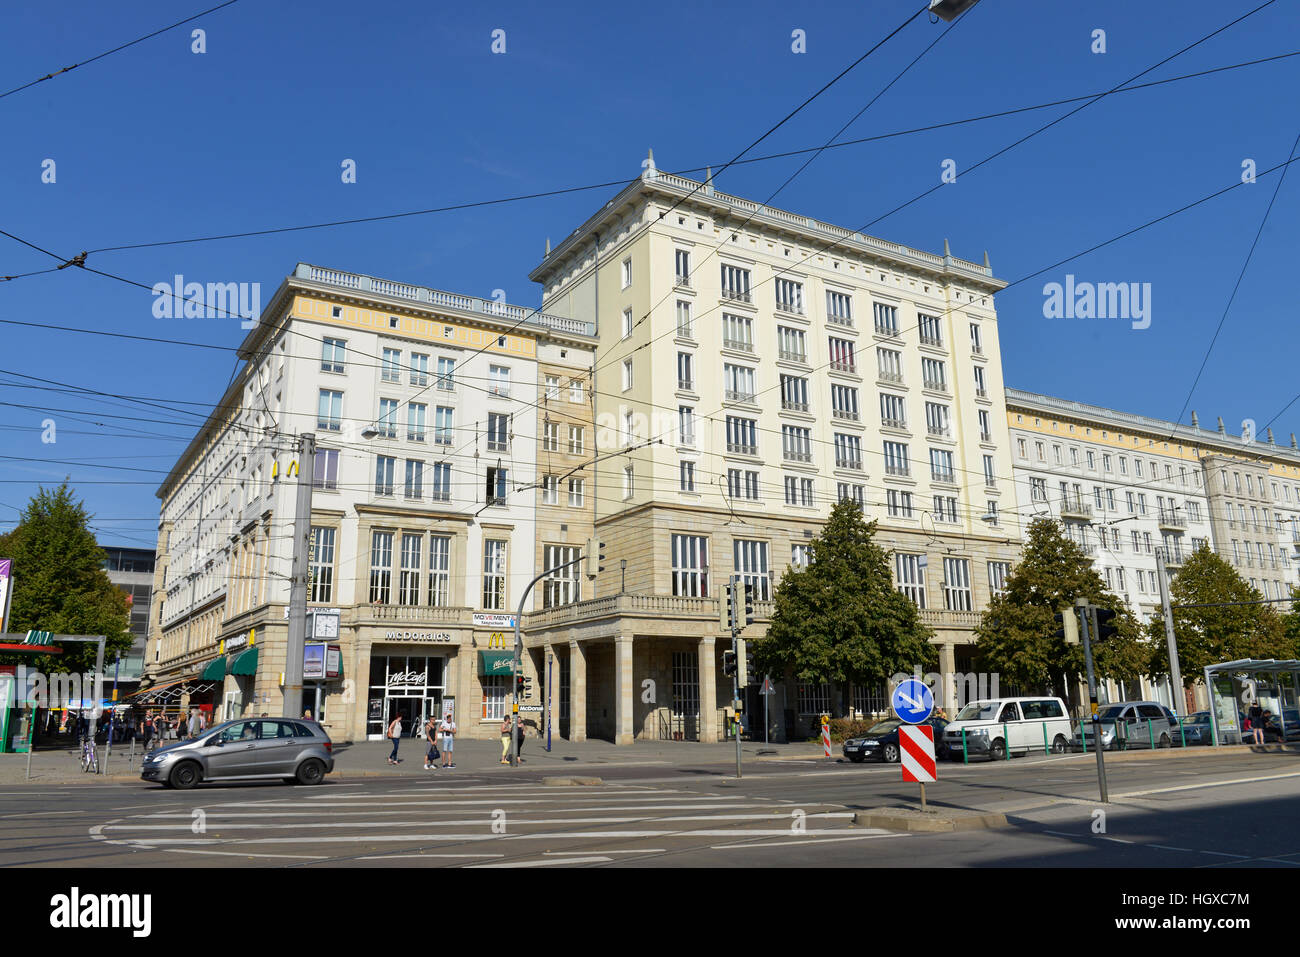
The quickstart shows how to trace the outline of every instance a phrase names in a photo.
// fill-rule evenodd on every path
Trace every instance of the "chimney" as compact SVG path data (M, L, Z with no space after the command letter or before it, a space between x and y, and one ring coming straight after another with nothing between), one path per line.
M1266 429L1268 443L1271 445L1275 444L1273 431L1270 427Z
M1192 410L1191 415L1191 423L1193 428L1199 428L1199 422L1196 410Z
M1226 434L1223 420L1221 416L1217 417L1218 429L1219 434Z

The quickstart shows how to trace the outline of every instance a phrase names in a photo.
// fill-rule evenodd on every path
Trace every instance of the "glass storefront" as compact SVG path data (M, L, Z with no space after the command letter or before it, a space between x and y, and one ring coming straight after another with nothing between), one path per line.
M446 690L445 675L447 658L442 656L372 654L370 661L367 722L367 737L372 740L384 738L388 724L400 713L403 717L403 737L420 737L425 721L432 715L441 716L441 703Z

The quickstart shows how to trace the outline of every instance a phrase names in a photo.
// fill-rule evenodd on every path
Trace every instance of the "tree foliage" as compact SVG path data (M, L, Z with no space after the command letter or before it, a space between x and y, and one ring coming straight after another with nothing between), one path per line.
M922 623L916 605L893 587L888 553L874 542L876 523L865 523L859 506L846 500L836 505L819 537L811 542L811 560L806 568L789 567L776 588L772 619L766 636L750 643L752 659L760 673L789 674L804 682L879 684L897 672L927 671L937 665L937 652L929 640L932 631Z
M1049 518L1036 518L1029 524L1023 556L1006 580L1004 590L992 600L976 628L976 646L985 668L998 673L1002 681L1022 688L1053 688L1059 693L1069 689L1070 679L1087 673L1081 645L1069 645L1056 636L1055 612L1072 606L1081 597L1100 607L1114 610L1118 635L1104 642L1093 641L1094 669L1098 676L1130 681L1147 671L1152 656L1139 623L1123 601L1108 590L1082 548L1063 534L1060 524Z
M16 528L0 537L0 557L12 558L13 589L9 632L40 630L60 634L106 636L105 661L111 661L117 652L126 652L132 644L126 595L110 581L102 566L105 555L88 527L89 517L82 502L75 500L65 481L57 490L40 489L27 505ZM94 668L95 648L92 644L71 643L60 656L6 656L5 661L20 662L45 671L81 672Z
M1184 685L1189 686L1202 676L1206 666L1222 662L1244 659L1295 659L1300 625L1294 618L1295 613L1283 616L1271 605L1225 605L1207 608L1178 608L1182 605L1259 601L1263 596L1252 587L1221 557L1202 544L1189 558L1171 582L1170 596L1179 661ZM1166 641L1163 617L1157 614L1147 625L1148 633L1165 649ZM1152 674L1167 675L1169 671L1168 655L1157 654L1150 665Z

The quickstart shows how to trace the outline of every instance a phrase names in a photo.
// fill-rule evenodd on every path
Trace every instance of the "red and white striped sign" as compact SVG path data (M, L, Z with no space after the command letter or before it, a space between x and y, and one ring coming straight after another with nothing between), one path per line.
M823 720L822 727L822 741L824 749L824 756L828 758L832 755L831 746L831 741L829 723Z
M902 725L899 729L900 755L903 782L936 782L937 778L933 738L933 727L929 725Z

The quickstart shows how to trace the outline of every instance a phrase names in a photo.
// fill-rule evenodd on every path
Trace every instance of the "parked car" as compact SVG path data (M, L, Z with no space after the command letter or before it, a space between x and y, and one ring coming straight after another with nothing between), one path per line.
M1123 750L1172 747L1179 737L1177 716L1157 702L1147 701L1132 701L1103 705L1098 712L1102 745L1107 750ZM1086 750L1096 750L1096 734L1091 719L1085 719L1081 725L1081 731L1072 737L1072 748L1083 751L1086 737Z
M969 753L986 755L992 759L1003 759L1009 754L1043 752L1063 753L1067 748L1072 730L1064 702L1059 697L1012 697L971 702L961 708L944 730L944 741L951 759L961 761L968 747Z
M879 759L887 763L897 763L900 758L899 727L905 723L898 719L887 719L873 726L862 736L846 740L842 747L842 753L853 762L860 763L870 757ZM921 723L933 728L936 760L943 760L947 755L943 734L947 721L932 717Z
M158 749L145 758L141 779L180 789L189 789L201 782L277 779L308 785L319 784L334 767L331 740L319 723L303 719L262 718L225 722L195 738Z
M1202 711L1189 714L1181 719L1181 734L1176 727L1173 732L1174 744L1179 747L1185 739L1187 747L1205 745L1211 745L1213 740L1210 711Z

